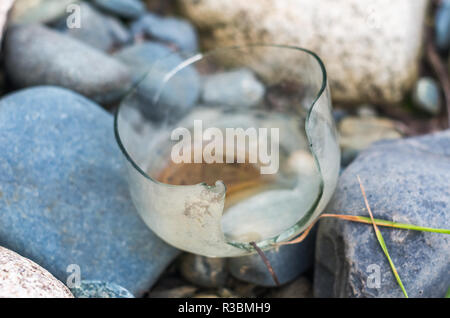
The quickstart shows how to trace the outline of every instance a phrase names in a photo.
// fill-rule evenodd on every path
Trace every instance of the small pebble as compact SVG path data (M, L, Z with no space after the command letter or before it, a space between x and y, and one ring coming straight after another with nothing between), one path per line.
M439 113L441 109L440 93L440 89L437 83L433 78L427 77L421 77L417 82L414 88L413 93L413 100L416 107L430 114L435 115Z

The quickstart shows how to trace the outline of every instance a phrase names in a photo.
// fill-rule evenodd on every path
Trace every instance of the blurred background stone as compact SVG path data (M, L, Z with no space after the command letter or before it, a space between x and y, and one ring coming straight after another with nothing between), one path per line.
M4 28L7 22L8 15L9 11L13 5L14 4L14 0L3 0L0 4L0 45L3 37ZM0 50L1 52L1 48Z
M435 15L435 27L436 45L441 51L445 51L449 49L450 45L450 0L441 0Z
M173 44L180 50L188 52L196 52L198 49L198 42L196 30L193 27L187 20L173 17L162 17L151 13L147 13L131 24L131 28L132 32L135 37L144 36L150 39Z
M275 2L270 0L263 0L258 2L234 0L228 1L204 0L178 0L178 4L184 14L195 23L204 34L202 40L205 47L212 48L249 43L284 43L307 48L317 53L324 61L326 65L334 101L352 103L367 102L391 104L399 102L417 79L424 20L427 4L427 0L407 1L374 0L369 3L357 0L309 0L305 1L287 0ZM274 67L272 77L284 66L295 72L296 61L292 58L287 60L280 56L265 57Z
M126 66L116 60L89 46L68 36L40 25L13 26L8 32L5 39L5 65L8 77L15 86L19 88L40 85L56 85L68 88L78 92L100 103L107 103L118 100L124 94L131 84L131 76Z
M138 18L145 13L145 6L142 1L138 0L93 0L92 2L97 6L102 9L123 18L130 19L134 19Z
M103 51L109 51L118 46L131 42L131 35L124 24L119 20L114 17L103 14L87 3L80 3L81 17L81 27L77 28L69 28L66 21L67 17L65 16L58 24L60 30L77 39L93 47Z
M394 122L386 118L382 118L369 116L362 117L350 116L341 120L338 125L338 129L340 136L340 142L342 158L342 164L345 166L349 164L357 155L360 151L366 149L374 142L385 139L396 139L401 138L401 134L397 130Z
M439 113L441 109L440 93L440 89L437 82L433 78L427 77L421 77L417 82L414 88L413 94L413 98L415 106L419 109L424 111L430 114L435 115Z

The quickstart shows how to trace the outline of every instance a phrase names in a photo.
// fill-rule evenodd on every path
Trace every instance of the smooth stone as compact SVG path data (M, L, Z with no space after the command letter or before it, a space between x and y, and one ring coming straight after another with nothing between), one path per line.
M176 73L168 82L164 83L164 79L166 75L183 61L181 57L167 47L161 44L152 42L147 42L124 48L116 53L115 57L123 63L129 66L134 78L135 84L139 83L134 95L133 93L125 102L132 103L137 103L137 108L141 109L144 115L153 120L159 121L186 113L198 100L201 85L199 76L194 67L188 66ZM155 103L156 96L160 96L159 97Z
M114 283L110 283L99 281L92 280L92 281L86 280L88 281L81 281L79 286L70 289L75 298L135 298L129 291L122 287Z
M278 278L279 283L282 285L290 282L310 268L313 264L313 260L315 236L315 231L312 231L304 241L298 244L281 246L264 252ZM270 273L258 254L253 254L249 256L231 258L228 260L229 272L237 279L254 284L259 286L272 287L276 286Z
M207 76L204 78L204 82L202 95L202 99L205 104L214 105L225 105L235 107L237 106L248 107L254 106L260 103L265 93L265 87L261 82L257 80L254 74L249 69L238 69L230 71Z
M75 273L68 265L75 264L80 267L81 280L97 280L119 284L136 296L141 295L151 287L165 268L179 252L162 241L152 233L138 215L131 200L126 179L126 165L114 137L112 116L97 105L80 95L60 87L37 87L19 91L0 100L0 126L2 130L0 137L0 225L0 244L12 249L42 265L64 283Z
M56 85L74 90L100 103L110 103L119 99L131 85L131 74L125 65L95 49L79 41L68 36L39 25L15 26L8 31L5 40L5 63L7 74L12 82L18 87L25 87L41 85Z
M45 23L52 22L65 15L67 11L66 11L69 5L78 2L78 0L16 0L11 14L11 23L14 24Z
M416 107L428 113L435 115L439 113L441 109L440 94L440 90L439 86L436 81L432 78L428 77L423 77L418 80L414 88L413 93L413 100Z
M208 0L186 0L177 2L181 12L196 26L203 31L201 39L205 48L227 47L252 43L287 43L308 49L316 53L325 62L334 102L351 103L370 102L376 104L395 104L401 101L406 93L410 91L417 78L423 40L422 36L428 0L422 0L380 0L369 3L360 0L310 1L287 0L281 1L266 0L254 1L230 0L226 1ZM304 56L293 52L288 54L286 50L275 54L273 52L257 57L257 61L263 61L255 72L261 77L276 80L289 74L295 79L305 72L303 67L294 67L304 62ZM236 55L235 64L242 65L242 57Z
M103 51L109 51L115 47L121 45L131 42L131 34L120 21L113 17L107 16L99 12L89 4L85 3L80 3L81 17L81 28L67 28L66 17L60 22L61 30L72 37L93 47Z
M193 52L198 51L198 42L196 30L194 28L187 20L173 17L164 17L151 13L147 13L131 24L131 31L135 36L143 35L154 40L173 44L182 51Z
M401 140L380 142L360 154L355 162L345 170L341 176L334 196L327 209L331 213L341 213L368 216L357 178L360 176L375 218L429 227L450 229L450 221L450 130L431 135ZM404 297L393 275L388 262L375 236L373 226L328 218L320 221L316 246L314 280L314 297ZM380 227L384 240L409 297L443 297L450 284L450 237L443 234ZM379 273L380 283L377 287L377 273Z
M145 14L146 10L145 6L143 2L138 0L93 0L93 3L100 8L105 11L116 15L123 18L131 19L135 19L139 17L144 14Z
M389 119L371 116L364 116L360 117L352 116L347 116L338 123L339 139L341 150L341 166L346 167L356 158L359 152L367 148L375 142L386 139L396 139L401 138L401 134L396 130L395 123Z
M442 0L437 9L434 21L435 25L435 39L437 47L442 51L447 51L450 47L450 0Z
M12 251L0 246L0 298L74 298L67 287L53 276L46 270L34 262Z
M225 258L209 258L197 255L185 253L181 258L179 267L182 277L191 283L206 288L216 288L224 286L228 275Z
M312 298L313 296L312 289L312 285L308 278L301 276L294 281L273 291L269 297L272 298Z
M369 147L374 142L385 139L394 139L401 138L401 134L396 130L395 123L387 118L375 117L363 117L349 116L340 121L338 125L338 129L340 137L340 145L343 150L353 150L360 151Z

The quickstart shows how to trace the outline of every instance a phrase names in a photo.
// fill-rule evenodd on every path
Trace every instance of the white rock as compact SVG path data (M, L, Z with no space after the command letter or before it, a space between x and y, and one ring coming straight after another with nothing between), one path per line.
M370 1L352 0L286 0L280 1L266 0L252 1L230 0L179 0L178 2L184 13L200 28L209 31L212 37L204 39L204 44L208 48L249 43L265 43L284 44L304 47L317 53L325 62L331 85L333 97L336 101L356 103L360 102L393 103L400 101L406 91L411 88L417 77L423 27L427 0L374 0ZM270 59L273 75L279 73L283 67L301 69L300 62L295 60L295 55L279 56L272 54Z
M2 40L2 36L6 22L7 22L7 17L8 13L14 2L14 0L4 0L0 2L0 41Z
M74 298L67 287L53 276L46 270L30 260L21 256L13 251L0 247L0 298Z

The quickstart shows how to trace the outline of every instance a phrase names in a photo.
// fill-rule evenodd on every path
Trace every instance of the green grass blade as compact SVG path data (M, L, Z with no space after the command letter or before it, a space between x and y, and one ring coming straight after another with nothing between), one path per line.
M450 285L446 293L445 298L450 298Z
M387 258L397 282L402 290L402 291L406 298L408 298L408 295L406 291L394 264L391 258L382 235L378 228L375 227L376 236L379 243L386 257Z
M419 231L430 232L445 234L450 234L450 229L444 229L425 227L415 225L411 224L400 223L386 220L378 219L374 219L375 223L376 223L381 226L385 226L403 229L415 230ZM370 218L364 217L360 217L365 219L370 220Z
M411 224L402 223L379 219L374 218L373 220L376 225L395 228L413 230L420 231L437 233L444 234L450 234L450 229L445 229L425 227L415 225ZM321 217L330 217L342 219L350 221L359 222L361 223L372 224L371 218L363 216L344 215L338 214L322 214Z
M406 298L408 298L408 295L394 264L390 256L383 237L376 224L375 223L373 216L365 191L364 186L363 186L359 176L357 176L357 177L360 187L364 200L365 205L369 213L372 224L378 241L390 265L392 271L402 291Z

